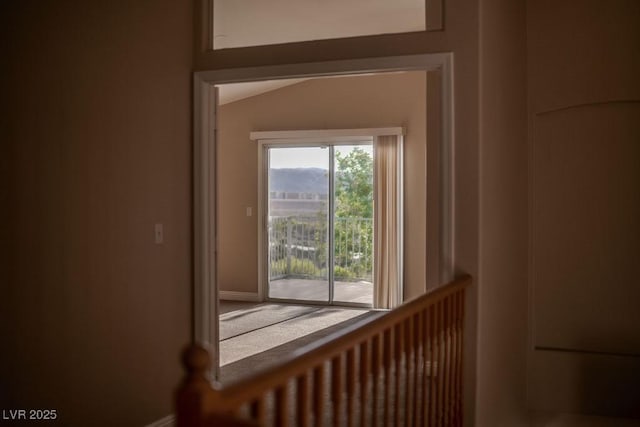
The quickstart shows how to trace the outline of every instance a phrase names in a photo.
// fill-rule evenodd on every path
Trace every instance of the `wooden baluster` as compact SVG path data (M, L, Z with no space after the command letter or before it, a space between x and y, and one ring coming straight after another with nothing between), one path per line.
M431 346L430 369L430 396L429 400L430 412L430 426L436 426L437 416L437 376L439 372L437 372L439 367L437 366L438 360L438 349L439 349L437 337L438 329L438 315L437 304L433 304L431 308L432 313L431 334L431 338L430 342Z
M403 344L404 339L403 330L403 322L397 323L394 328L394 358L395 364L394 387L395 392L394 401L394 426L399 426L400 406L400 380L402 377L402 372Z
M390 387L391 365L391 353L392 349L391 344L391 335L392 333L391 328L384 330L383 354L384 376L384 390L383 425L388 427L390 419Z
M309 392L308 375L306 372L299 376L296 381L296 418L298 427L309 427L309 407L310 399Z
M431 304L427 309L427 323L426 327L429 335L428 345L429 347L427 355L427 362L425 366L426 376L425 376L427 383L425 390L427 394L425 405L424 420L424 424L431 427L433 424L432 420L433 416L433 363L434 353L433 348L434 344L433 342L434 316L434 308Z
M423 364L422 387L422 426L428 426L430 421L430 413L431 390L430 392L431 380L430 374L432 355L432 307L428 306L423 312Z
M412 419L412 408L414 404L414 396L411 392L413 383L413 344L413 317L408 317L404 322L404 335L405 351L404 355L405 363L405 373L404 377L405 385L404 395L405 403L404 414L405 418L404 425L409 426Z
M447 416L445 421L447 425L452 425L454 416L455 406L454 396L455 390L455 375L456 367L455 362L456 358L455 331L455 294L451 294L448 298L449 302L448 327L449 354L449 381L447 399Z
M465 292L464 289L459 292L460 303L459 310L459 316L458 320L459 324L458 344L459 348L458 361L457 360L459 374L458 381L458 396L457 425L462 426L463 424L463 400L464 396L463 383L463 376L464 372L463 368L464 354L464 343L465 325L464 321L465 305Z
M433 412L433 426L439 426L439 402L440 396L439 389L441 373L440 352L441 348L440 343L440 330L441 326L440 319L440 307L438 301L434 305L434 358L432 364L432 378L434 386L434 390L433 399L434 403Z
M451 370L449 404L450 412L447 421L449 425L455 425L456 411L456 406L457 370L457 354L458 350L457 345L457 294L451 294L451 315L450 337L452 350L451 351Z
M347 402L347 427L354 427L354 407L355 393L356 379L357 371L356 373L355 352L355 348L351 348L347 351L346 360L346 380Z
M380 345L381 341L379 333L373 337L371 344L371 354L372 376L372 405L371 412L372 426L377 427L379 419L378 414L378 410L380 398L379 393L379 385L381 369Z
M462 426L462 382L463 374L462 365L463 351L464 349L462 344L464 329L462 313L464 305L464 292L460 291L458 294L457 338L457 345L458 349L456 362L458 375L456 381L457 386L456 387L457 392L456 395L456 425Z
M313 369L313 388L314 396L313 403L314 425L316 427L320 427L323 425L324 409L324 392L325 388L324 373L324 364L322 364Z
M462 426L463 424L463 370L464 346L464 324L465 302L465 291L461 290L459 293L459 297L460 303L459 302L458 333L458 345L459 349L457 362L459 375L458 378L458 394L457 417L458 415L457 425Z
M360 372L359 380L360 390L360 426L363 427L367 426L367 401L368 381L370 368L369 364L368 349L368 341L363 341L360 345ZM375 406L375 395L374 397L371 413L373 413Z
M331 370L332 378L331 382L332 388L331 396L333 405L333 426L341 426L342 406L342 355L338 355L331 360Z
M437 372L436 376L437 380L436 382L437 388L437 418L436 425L440 427L443 423L443 404L444 372L444 335L443 331L444 327L444 312L442 299L437 304L437 333L436 337L437 341Z
M449 396L450 404L449 403L450 410L449 422L451 426L455 420L456 402L457 368L457 354L458 350L457 343L457 324L456 320L457 316L457 295L453 294L451 297L451 311L450 320L451 324L450 329L450 338L452 350L451 353L451 361L450 398Z
M442 311L441 315L442 321L441 325L442 343L442 358L441 365L442 363L441 403L440 424L445 425L447 406L447 402L446 400L448 388L448 381L447 377L448 367L448 362L447 358L448 354L447 331L448 326L446 321L447 315L447 298L445 298L441 301L442 307Z
M445 308L445 327L444 331L445 335L445 343L446 357L445 355L446 367L444 389L444 420L445 424L448 424L450 420L450 414L451 410L450 403L451 401L450 396L452 381L452 353L451 330L452 326L451 311L451 296L449 296L444 300Z
M450 328L449 339L451 342L451 361L450 374L449 403L449 414L446 422L450 425L454 425L456 406L455 396L456 394L457 368L457 345L456 341L457 337L456 325L457 295L453 293L450 297Z
M412 426L418 426L421 407L420 387L420 353L423 348L422 332L423 326L423 311L415 314L413 318L414 325L413 326L414 335L413 366L414 371L413 386L413 401Z
M288 384L286 381L284 384L276 388L275 393L275 417L274 422L275 426L282 427L287 427L289 423L287 398L288 396Z

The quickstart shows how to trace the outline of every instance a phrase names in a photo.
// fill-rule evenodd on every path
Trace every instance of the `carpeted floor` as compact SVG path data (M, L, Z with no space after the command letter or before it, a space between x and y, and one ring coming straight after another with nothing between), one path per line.
M220 339L223 341L290 320L318 311L321 307L312 306L285 304L279 304L263 303L265 304L250 305L225 313L220 316Z
M220 379L224 384L267 367L281 356L301 347L365 317L378 315L384 312L363 309L266 303L238 305L232 310L227 306L225 311L224 302L221 307L223 313L220 317L220 332L221 336L220 349Z

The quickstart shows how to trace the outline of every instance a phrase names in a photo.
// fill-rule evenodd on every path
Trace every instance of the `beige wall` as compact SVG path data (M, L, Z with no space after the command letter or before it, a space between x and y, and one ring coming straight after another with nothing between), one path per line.
M171 394L181 375L177 355L190 336L191 232L191 163L190 70L192 63L192 7L189 2L160 1L128 2L42 1L38 2L3 2L0 14L2 36L2 154L10 159L3 164L3 226L7 226L1 243L6 257L0 291L1 335L0 408L57 409L61 426L142 426L172 412ZM165 244L154 245L153 224L164 222Z
M220 290L258 293L257 214L249 218L244 214L247 206L257 212L258 194L258 144L248 139L251 131L306 129L341 129L401 126L406 127L405 147L405 297L411 297L425 292L426 214L426 72L310 80L246 99L221 106L219 110L218 180L219 278Z
M480 276L482 280L479 297L478 340L478 365L477 426L507 426L527 424L526 411L527 275L527 148L526 125L526 27L525 2L510 0L482 0L480 28L480 209Z
M640 186L640 145L640 83L637 77L640 73L640 4L633 0L618 0L607 2L577 0L565 2L542 1L530 2L528 8L528 42L531 235L531 345L529 371L529 404L535 410L640 417L636 387L640 380L640 315L638 309L640 290L635 269L640 251Z

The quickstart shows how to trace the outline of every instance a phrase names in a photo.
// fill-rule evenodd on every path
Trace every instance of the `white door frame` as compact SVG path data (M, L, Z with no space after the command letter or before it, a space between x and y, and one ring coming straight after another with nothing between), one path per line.
M430 71L439 70L441 74L441 101L442 111L440 151L440 174L439 178L442 204L436 207L427 206L427 222L432 218L440 218L440 280L444 282L452 277L454 261L453 232L453 193L454 189L453 174L454 116L453 53L413 55L281 65L204 71L195 72L193 77L194 127L194 325L194 341L212 349L213 366L218 366L218 290L216 280L216 170L216 118L217 96L215 85L222 84L293 78L302 78L400 71Z

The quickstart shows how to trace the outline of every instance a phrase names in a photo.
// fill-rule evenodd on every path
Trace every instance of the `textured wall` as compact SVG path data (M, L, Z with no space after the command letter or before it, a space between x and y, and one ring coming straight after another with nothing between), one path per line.
M640 417L636 386L640 380L640 319L637 308L640 294L635 266L640 252L640 186L640 126L640 83L640 3L633 0L617 0L604 3L593 0L558 2L546 1L528 2L528 30L530 205L530 243L531 341L529 387L530 407L535 410Z
M191 231L191 165L190 70L192 62L192 7L189 2L127 2L43 1L39 2L3 2L0 10L3 46L2 85L2 137L6 197L2 206L6 236L2 242L7 264L2 278L0 302L2 349L0 368L0 408L57 409L60 422L50 425L141 426L172 412L171 391L181 377L177 354L190 335ZM165 244L154 245L154 225L164 223Z
M506 426L527 425L526 409L527 269L527 146L526 123L526 60L525 2L510 0L482 0L480 4L480 265L481 284L479 288L477 426Z

